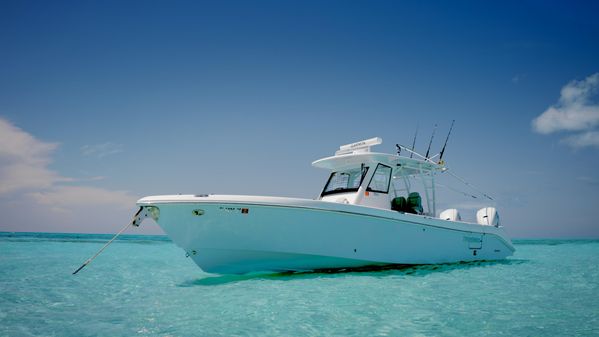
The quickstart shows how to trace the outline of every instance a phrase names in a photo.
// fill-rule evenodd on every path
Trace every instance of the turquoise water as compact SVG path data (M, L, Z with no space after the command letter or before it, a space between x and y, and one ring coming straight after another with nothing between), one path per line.
M507 261L429 266L367 272L282 274L243 276L216 276L203 273L181 250L164 237L127 236L115 242L91 264L74 276L70 273L95 253L110 236L94 235L34 234L0 233L0 336L577 336L599 336L599 241L516 241L516 254Z

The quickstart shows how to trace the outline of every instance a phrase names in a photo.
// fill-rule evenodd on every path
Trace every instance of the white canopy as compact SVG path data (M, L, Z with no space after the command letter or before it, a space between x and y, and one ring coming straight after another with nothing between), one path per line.
M352 167L359 167L362 163L366 164L379 163L384 164L393 168L395 176L422 174L430 173L433 171L441 171L445 168L438 164L432 162L406 157L390 154L370 152L363 152L361 153L354 153L338 155L324 158L317 160L312 163L314 167L327 169L336 171Z

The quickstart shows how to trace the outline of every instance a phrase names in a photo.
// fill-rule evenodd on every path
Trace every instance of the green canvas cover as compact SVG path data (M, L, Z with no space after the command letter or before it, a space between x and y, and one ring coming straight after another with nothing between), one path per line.
M413 192L409 194L407 201L407 212L417 214L421 214L423 213L423 209L420 194L417 192Z
M397 197L392 200L391 205L391 209L397 211L401 212L405 212L405 211L407 204L406 198L402 196L403 197Z

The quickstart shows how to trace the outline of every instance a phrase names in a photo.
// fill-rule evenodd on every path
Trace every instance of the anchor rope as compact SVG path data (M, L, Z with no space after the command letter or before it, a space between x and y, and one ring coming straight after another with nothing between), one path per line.
M94 255L86 261L76 270L71 274L75 275L76 274L82 269L90 263L108 247L116 238L124 232L127 228L135 223L137 217L140 213L144 207L140 207L140 208L136 213L131 221L124 227L110 240Z

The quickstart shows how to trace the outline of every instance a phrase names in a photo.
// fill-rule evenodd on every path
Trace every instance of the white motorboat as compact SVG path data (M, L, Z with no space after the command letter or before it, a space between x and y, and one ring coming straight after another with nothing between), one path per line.
M446 171L443 161L435 162L402 146L417 157L371 152L371 147L383 143L379 137L367 140L342 146L335 155L312 162L313 166L330 170L331 174L318 198L314 200L294 198L234 195L169 195L144 197L137 202L141 209L134 224L138 225L147 217L153 218L172 240L205 272L224 274L240 274L258 271L306 271L328 269L358 268L372 266L430 264L483 260L500 260L512 255L515 249L499 223L498 212L492 207L485 207L477 211L477 223L461 221L459 213L455 208L436 213L435 175ZM419 180L423 183L419 193L416 184ZM421 193L425 195L426 205L421 203Z

